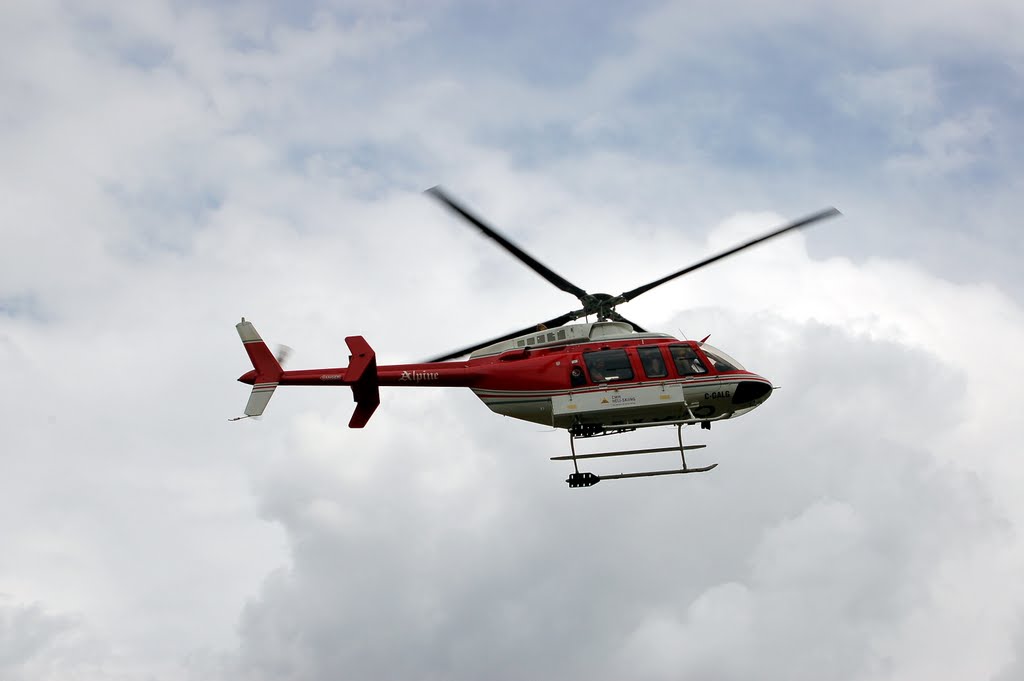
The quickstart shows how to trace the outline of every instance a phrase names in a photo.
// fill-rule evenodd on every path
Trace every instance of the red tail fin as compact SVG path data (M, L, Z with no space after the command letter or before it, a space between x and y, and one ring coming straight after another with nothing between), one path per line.
M283 371L279 363L259 335L251 323L243 318L236 328L255 370L255 376L248 375L244 376L245 382L253 384L253 388L245 410L245 417L262 415L280 380Z
M235 326L237 330L249 357L257 373L257 382L270 381L278 381L283 371L275 357L261 338L251 323L244 320Z

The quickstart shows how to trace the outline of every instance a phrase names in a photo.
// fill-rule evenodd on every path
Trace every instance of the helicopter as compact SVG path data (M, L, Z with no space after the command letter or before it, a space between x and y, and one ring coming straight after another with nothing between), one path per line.
M683 427L694 425L710 430L712 423L744 415L765 402L776 388L771 381L744 368L738 361L705 341L680 340L668 334L649 331L621 315L616 308L655 288L756 245L841 214L831 206L618 295L586 292L535 259L437 186L425 191L557 288L578 298L582 307L548 320L414 364L378 365L374 350L361 335L344 338L350 353L348 367L284 371L283 356L272 353L251 322L244 318L235 326L253 367L237 380L253 387L243 415L230 420L262 416L278 385L334 385L351 387L356 406L348 424L350 428L364 428L380 403L379 387L468 387L493 413L569 431L570 454L551 457L554 461L572 461L573 471L566 480L570 488L591 487L599 481L708 472L718 465L688 466L685 452L706 447L702 444L683 445ZM577 454L576 440L634 432L639 429L665 426L677 429L673 445ZM582 460L677 451L681 467L600 475L579 469Z

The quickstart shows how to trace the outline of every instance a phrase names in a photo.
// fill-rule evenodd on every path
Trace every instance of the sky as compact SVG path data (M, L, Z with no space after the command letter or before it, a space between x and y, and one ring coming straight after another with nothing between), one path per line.
M924 6L875 2L368 2L40 2L0 7L0 471L0 679L682 679L1020 679L1024 673L1024 474L1014 399L1024 367L1024 240L1018 218L1024 208L1024 7L1008 0L939 0ZM233 326L245 315L269 342L292 346L291 368L345 365L345 336L364 335L384 364L416 361L563 313L575 304L421 193L439 183L555 271L591 292L623 292L789 220L834 204L844 215L651 291L621 311L647 328L710 341L783 388L754 413L685 436L708 445L693 461L721 464L711 473L565 488L566 434L491 414L468 390L425 388L383 390L381 407L362 432L345 427L353 405L348 390L278 389L263 419L234 422L249 394L235 379L250 368ZM663 444L668 432L638 434L632 442Z

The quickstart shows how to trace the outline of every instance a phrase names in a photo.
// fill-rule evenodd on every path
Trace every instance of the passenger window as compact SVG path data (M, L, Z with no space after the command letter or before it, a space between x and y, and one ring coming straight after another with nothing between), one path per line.
M633 379L633 372L625 349L616 349L584 353L583 357L591 378L592 382L624 381Z
M687 376L706 373L707 370L693 349L688 346L679 345L675 346L670 346L670 352L677 370L681 376Z
M660 347L638 347L637 351L646 376L650 378L659 378L667 376L667 369Z

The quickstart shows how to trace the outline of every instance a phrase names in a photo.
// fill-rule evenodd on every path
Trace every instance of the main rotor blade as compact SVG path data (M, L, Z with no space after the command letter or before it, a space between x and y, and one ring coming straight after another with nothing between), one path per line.
M511 332L499 337L482 342L427 360L429 363L442 362L464 356L489 345L530 333L536 331L540 331L539 327L551 328L560 326L576 318L575 313L567 313L558 317L515 331Z
M667 276L623 293L616 298L616 303L629 301L642 294L656 287L722 259L758 244L793 230L808 226L816 222L841 214L836 208L830 207L786 225L754 239L747 241L721 253L707 258Z
M535 259L470 212L446 194L438 185L426 191L476 227L485 235L495 241L514 256L552 284L560 289L573 295L582 300L587 296L587 292L559 275Z
M640 333L646 333L647 331L643 328L634 322L626 318L616 311L612 309L609 314L609 318L613 320L627 323L631 325L634 329L636 331Z

